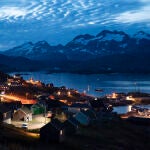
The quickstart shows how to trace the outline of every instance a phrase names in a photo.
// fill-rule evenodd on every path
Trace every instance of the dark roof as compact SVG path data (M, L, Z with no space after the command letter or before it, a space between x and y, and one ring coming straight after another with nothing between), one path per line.
M75 103L70 106L71 107L83 108L87 108L91 107L87 104Z
M43 104L48 106L48 108L56 108L64 106L65 106L67 105L63 103L58 100L54 100L48 99L46 100L38 100L39 104Z
M21 106L21 104L22 106L21 101L14 101L10 102L8 102L4 103L6 102L2 103L6 106L10 106L14 105Z
M74 117L70 117L68 120L68 122L72 123L73 125L78 126L79 124L79 123Z
M10 111L10 109L3 104L0 104L0 113L5 113Z
M21 110L27 114L32 113L32 112L29 108L25 107L23 107L19 109Z
M95 108L104 107L104 102L101 100L93 100L91 101L90 102L91 106Z
M82 114L83 112L84 114L92 119L96 119L96 113L95 115L94 111L90 110L85 110L87 111L81 110Z
M63 123L62 123L57 119L52 119L51 122L50 122L41 128L42 131L45 127L46 129L52 126L54 128L58 130L61 130L63 127Z
M59 130L61 130L63 128L63 124L57 119L52 119L50 123L51 123L52 126Z
M12 110L12 109L16 109L21 108L22 105L20 101L15 101L11 102L7 103L9 102L5 103L2 104L4 105L8 108Z
M34 104L30 107L35 108L42 108L44 107L40 104L36 103L37 104Z

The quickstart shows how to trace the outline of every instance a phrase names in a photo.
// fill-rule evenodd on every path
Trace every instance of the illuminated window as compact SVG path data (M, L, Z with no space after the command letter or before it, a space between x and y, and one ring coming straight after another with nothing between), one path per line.
M61 129L60 131L60 135L63 135L63 131Z
M4 113L3 116L5 119L7 115L7 113Z

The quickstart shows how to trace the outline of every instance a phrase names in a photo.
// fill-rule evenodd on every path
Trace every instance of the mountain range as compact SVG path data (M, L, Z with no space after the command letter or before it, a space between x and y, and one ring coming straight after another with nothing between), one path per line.
M0 59L0 64L4 70L8 71L14 69L17 71L35 71L44 70L50 72L60 72L83 73L111 73L115 72L136 73L150 73L150 60L149 62L150 54L150 34L140 31L135 34L131 36L121 31L114 31L104 30L95 36L87 34L83 35L79 35L65 45L59 45L53 46L49 44L45 41L40 41L36 43L29 42L5 51L1 52Z

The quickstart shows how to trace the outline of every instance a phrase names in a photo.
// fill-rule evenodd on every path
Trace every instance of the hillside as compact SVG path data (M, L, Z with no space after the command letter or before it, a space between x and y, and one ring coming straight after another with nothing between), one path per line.
M42 149L47 150L49 149L56 150L62 149L63 150L71 149L76 150L86 150L84 149L92 150L96 149L97 150L101 149L102 150L114 150L118 149L125 150L129 149L128 150L132 149L141 150L141 149L148 150L150 149L150 145L149 141L150 131L148 126L140 126L133 124L129 123L125 121L114 119L108 120L110 119L106 118L102 120L99 123L92 126L86 127L81 127L76 135L72 136L66 137L66 140L62 143L43 143L39 141L39 136L31 136L30 133L23 131L20 129L15 128L10 126L0 126L0 133L1 131L0 140L0 148L6 150L23 150L21 149L28 150L38 150Z

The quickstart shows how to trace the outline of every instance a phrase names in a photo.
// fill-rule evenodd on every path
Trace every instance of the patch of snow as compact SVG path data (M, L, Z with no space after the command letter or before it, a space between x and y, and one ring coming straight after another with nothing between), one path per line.
M41 48L41 53L47 53L47 49Z
M123 48L127 47L127 43L125 43L123 44L119 46Z
M117 34L112 34L108 33L104 36L100 36L92 39L93 40L108 41L115 40L115 41L120 42L123 40L124 36L125 35Z
M31 43L26 43L24 44L23 44L21 48L24 49L29 49L33 48L33 45L29 44Z
M64 51L63 50L59 50L60 53L64 53Z
M85 52L90 54L95 55L95 52L92 50L90 51L86 49L81 49L80 52Z
M123 40L124 36L125 35L115 34L111 34L107 33L106 36L101 39L101 41L109 41L114 40L120 42Z
M137 34L133 36L137 39L146 39L150 40L150 35L146 34L142 32L140 32Z
M86 40L83 38L79 38L81 39L77 39L73 42L75 42L75 44L79 44L86 45L89 41L90 40Z
M46 44L46 41L40 41L41 44Z
M25 55L26 54L34 52L33 51L33 45L29 43L26 43L21 46L17 48L13 49L13 51L14 55L19 56Z
M80 48L76 48L72 49L72 51L80 50L78 49Z
M41 47L42 46L37 46L34 48L38 48L37 49Z
M87 52L87 49L81 49L83 50L79 50L82 52Z

